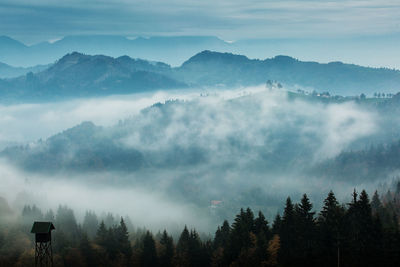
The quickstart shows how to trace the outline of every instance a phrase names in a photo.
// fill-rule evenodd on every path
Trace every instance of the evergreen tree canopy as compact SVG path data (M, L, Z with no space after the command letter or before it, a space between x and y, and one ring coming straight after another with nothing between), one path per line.
M156 266L158 266L158 262L156 249L155 242L152 235L149 231L147 231L143 239L143 248L141 256L141 261L140 259L141 266L151 267Z

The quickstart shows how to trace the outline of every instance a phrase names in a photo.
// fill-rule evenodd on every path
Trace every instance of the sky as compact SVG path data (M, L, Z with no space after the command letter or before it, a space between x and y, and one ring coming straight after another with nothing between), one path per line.
M334 38L350 36L400 35L400 0L334 0L328 1L306 0L223 0L103 0L99 1L91 0L66 0L62 1L50 0L0 0L0 35L7 35L28 44L60 38L67 35L92 34L115 34L127 36L180 35L213 35L229 41L250 38Z

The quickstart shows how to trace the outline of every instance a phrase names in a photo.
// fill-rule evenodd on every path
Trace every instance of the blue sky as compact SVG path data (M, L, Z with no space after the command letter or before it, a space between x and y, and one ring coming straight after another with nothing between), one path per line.
M62 37L66 35L87 34L115 34L128 36L177 35L214 35L226 40L235 40L249 38L332 38L361 35L366 36L400 34L400 0L338 0L326 1L292 0L204 0L200 1L188 0L105 0L100 1L90 0L0 0L0 35L7 35L29 44L45 40L50 40Z

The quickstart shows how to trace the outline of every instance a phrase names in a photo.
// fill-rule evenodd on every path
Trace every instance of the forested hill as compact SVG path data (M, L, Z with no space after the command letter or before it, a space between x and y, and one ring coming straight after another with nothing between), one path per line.
M337 180L346 180L350 179L355 182L359 182L371 180L376 180L383 179L389 175L398 176L398 172L400 169L400 141L396 141L392 143L375 145L363 150L351 151L343 152L335 158L327 160L319 164L313 169L312 174L327 178Z
M0 61L12 65L24 64L26 66L51 63L66 54L76 51L87 54L101 54L116 57L123 55L128 55L132 57L147 58L145 59L167 62L176 66L180 64L194 54L205 49L221 51L225 51L230 50L230 44L214 36L167 36L139 37L134 39L123 36L107 35L78 35L74 36L66 36L59 40L52 42L43 42L32 45L26 45L18 41L6 36L0 36Z
M394 93L400 91L400 71L387 69L380 69L364 67L340 62L333 62L325 64L321 64L316 62L306 62L300 61L288 56L277 56L273 58L263 60L249 59L247 57L228 53L220 53L208 51L204 51L187 60L178 70L180 76L185 82L189 83L206 85L210 86L218 84L233 85L251 85L264 83L268 80L276 80L287 85L296 85L315 89L320 92L327 91L332 94L347 95L359 95L362 93L372 94L377 91L384 91Z
M279 56L264 60L252 59L239 55L207 51L203 51L190 58L179 67L173 68L164 63L135 59L125 56L114 58L102 55L90 56L75 52L64 56L54 64L47 69L37 73L30 72L23 76L17 78L0 81L0 91L1 101L15 101L19 102L30 101L62 100L66 98L88 97L118 94L127 94L152 90L207 87L226 88L265 84L268 80L277 81L286 86L293 89L305 89L309 91L328 92L345 96L365 94L372 95L376 92L395 93L400 91L400 71L395 70L370 68L336 62L325 64L314 62L303 62L287 56Z
M59 170L100 171L108 170L133 171L149 167L164 169L191 166L201 166L205 164L222 170L229 166L234 167L239 159L245 168L273 172L285 172L291 169L298 171L308 168L314 174L339 178L351 177L361 179L376 179L400 168L400 153L398 142L400 140L399 127L397 123L399 95L385 99L351 99L306 95L293 93L287 94L287 99L279 98L272 101L280 101L281 106L271 111L270 120L263 115L263 104L257 100L264 97L266 102L271 95L264 93L211 104L206 97L191 101L168 101L163 104L159 103L145 109L138 114L110 127L101 127L89 122L85 122L51 137L25 146L7 147L0 155L28 170L45 171ZM322 147L331 146L330 141L326 140L326 133L317 131L303 132L304 121L311 121L308 126L323 129L329 121L317 119L312 112L299 112L298 108L309 109L314 107L318 115L341 103L343 109L353 105L362 112L370 111L380 118L375 121L380 129L351 143L334 158L327 157L315 164L314 157ZM351 131L357 118L350 116L340 127ZM242 118L244 113L248 119L241 121L247 126L239 129L234 128L238 118ZM145 62L143 68L153 68L161 72L166 66L152 66ZM221 125L224 125L224 133L216 136L212 132L218 132ZM243 155L248 155L251 160L243 160ZM275 121L276 116L280 118L279 125ZM279 92L284 98L285 92Z
M294 113L299 99L308 107L317 105L319 111L326 109L322 104L322 97L304 96L300 94L295 97L293 93L286 101L287 93L279 91L278 100L268 93L264 93L241 97L227 101L209 102L209 97L204 97L191 101L174 100L156 104L143 110L138 114L110 127L101 127L89 122L84 122L51 137L25 146L7 147L0 155L24 169L43 172L62 169L85 171L133 171L149 167L163 169L208 165L216 168L215 172L224 171L227 167L260 171L285 171L291 167L299 167L312 160L314 153L327 141L320 137L320 132L302 133L303 123L311 118L314 127L323 127L324 121L315 120L312 113ZM272 109L269 120L263 114L263 102L258 99L269 100L274 101L281 101L281 107ZM239 128L236 127L238 120L246 125ZM241 167L237 166L237 161L241 161Z
M163 63L132 59L126 56L115 58L100 55L94 56L90 56L75 52L63 57L47 69L35 74L31 72L25 75L14 79L4 80L0 87L0 95L3 99L20 102L26 100L31 100L42 101L55 99L60 100L67 98L88 97L109 95L116 94L127 94L157 89L164 89L186 87L186 85L170 77L170 67Z

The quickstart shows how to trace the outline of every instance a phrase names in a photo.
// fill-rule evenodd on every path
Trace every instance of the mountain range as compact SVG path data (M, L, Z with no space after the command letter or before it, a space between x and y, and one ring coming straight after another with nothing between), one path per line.
M367 37L363 36L354 36L339 38L291 38L243 39L226 41L214 36L190 36L132 37L109 35L83 35L67 36L49 41L32 44L25 44L6 36L0 36L0 61L9 65L27 67L52 63L66 54L76 51L90 55L101 54L117 57L125 55L135 58L144 58L154 61L162 61L174 66L179 66L191 56L201 51L206 50L246 55L251 58L263 59L272 57L276 55L289 55L302 60L323 62L340 61L366 66L400 68L397 59L400 55L397 47L400 40L400 34L387 35Z
M288 88L313 90L348 96L364 94L371 95L375 92L395 93L400 91L400 71L381 68L371 68L337 62L322 64L315 62L303 62L287 56L277 56L273 58L262 60L250 59L242 55L214 52L206 50L191 57L179 67L173 67L164 63L131 58L127 56L115 58L98 54L93 56L75 52L66 55L44 70L35 73L30 72L20 77L0 80L0 94L2 102L11 101L42 101L67 98L100 96L116 94L126 94L153 90L187 88L214 87L226 88L257 85L264 84L268 81L278 81Z
M185 82L191 84L213 86L220 84L231 86L242 86L262 84L269 80L275 80L291 87L304 87L310 90L327 91L332 94L347 95L358 95L362 93L371 94L377 91L381 91L394 93L400 91L400 71L381 68L378 69L365 67L339 62L333 62L326 64L322 64L315 62L306 62L300 61L288 56L277 56L273 58L262 60L250 59L244 56L227 53L220 53L208 51L204 51L192 57L179 68L177 68L178 76Z
M125 94L148 90L157 89L179 88L187 85L183 83L175 80L163 74L168 72L172 69L168 65L158 62L152 62L124 57L114 58L100 55L94 56L90 56L75 52L65 56L52 65L47 69L38 73L34 73L30 72L23 76L17 78L4 80L0 84L2 98L13 101L22 101L26 100L43 101L54 99L60 100L66 98L99 96L117 94Z
M7 64L3 63L0 62L0 78L12 78L24 75L30 72L35 73L39 72L48 68L51 64L45 65L38 65L30 67L14 67Z
M154 61L163 61L175 65L179 65L185 60L194 54L206 49L220 51L228 51L229 43L212 36L189 36L155 37L145 38L141 37L129 39L122 36L92 35L81 36L67 36L59 40L52 42L43 42L32 45L26 45L7 36L0 36L0 61L14 66L33 66L39 64L48 64L53 62L60 58L64 55L76 51L87 54L101 54L116 57L124 55L128 55L135 58L139 57L148 59Z

